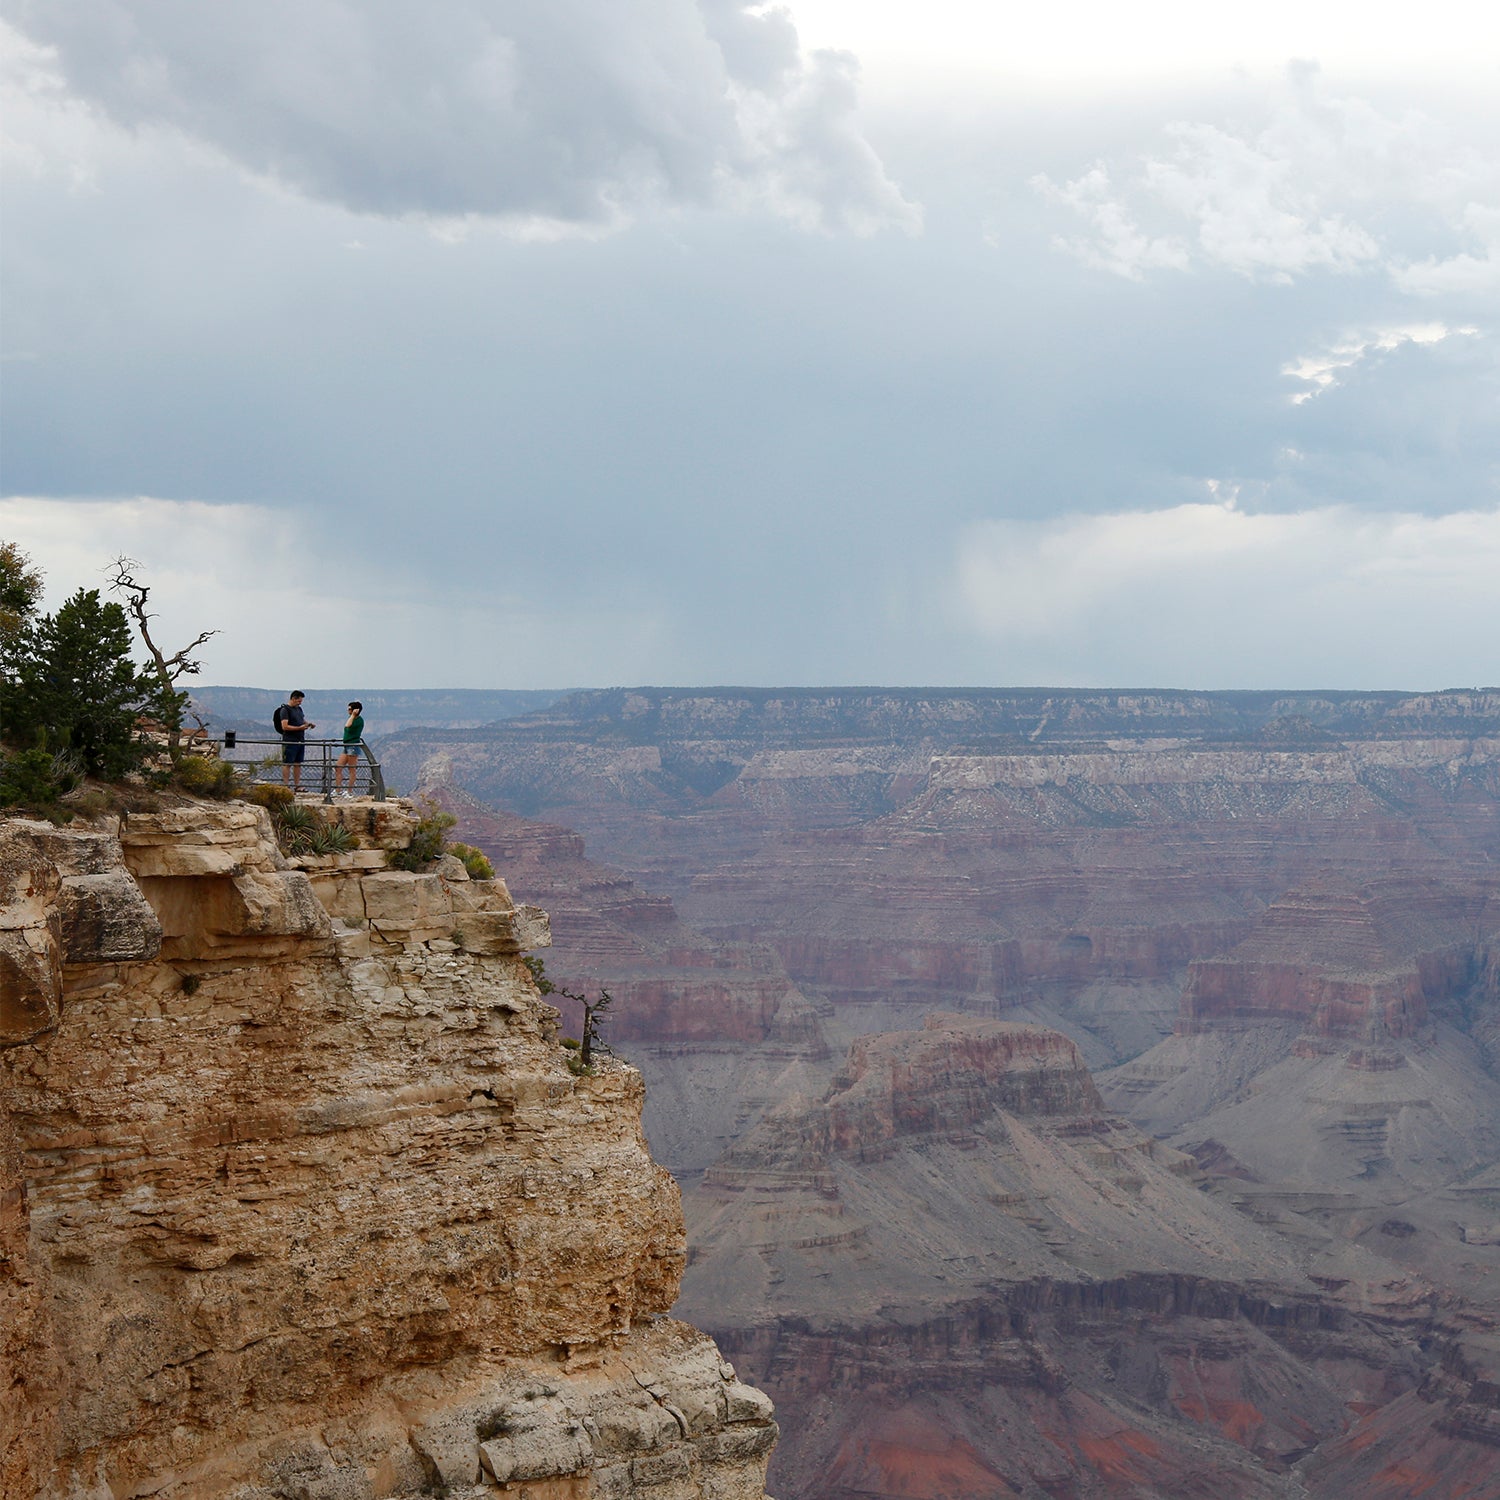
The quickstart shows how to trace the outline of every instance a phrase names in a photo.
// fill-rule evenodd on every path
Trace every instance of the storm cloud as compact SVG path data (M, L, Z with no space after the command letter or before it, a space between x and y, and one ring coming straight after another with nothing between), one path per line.
M1143 682L1443 685L1479 672L1475 642L1500 637L1492 542L1500 467L1496 121L1487 93L1303 66L1211 71L1157 86L976 82L919 90L896 62L861 79L847 51L809 52L778 8L656 0L639 8L332 5L209 7L102 0L55 6L0 0L23 29L6 35L5 494L0 530L33 550L55 592L95 581L114 552L141 557L190 629L221 623L208 669L219 678L555 687L622 682Z
M168 126L216 148L243 167L316 198L377 215L496 216L532 233L617 224L645 205L754 202L816 227L867 232L887 225L914 228L919 214L887 176L856 124L856 63L850 54L826 50L805 57L787 11L738 0L553 0L547 4L438 0L416 7L393 0L271 0L251 6L204 6L196 0L82 0L62 6L44 0L7 0L3 13L35 41L53 48L69 89L127 127Z

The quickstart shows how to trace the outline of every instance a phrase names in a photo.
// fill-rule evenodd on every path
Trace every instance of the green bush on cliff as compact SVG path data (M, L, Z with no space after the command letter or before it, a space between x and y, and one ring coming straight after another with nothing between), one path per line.
M342 855L353 851L357 846L355 838L348 828L340 824L321 824L312 835L310 842L310 852L316 855Z
M312 810L293 801L285 804L273 812L273 821L279 844L286 854L304 854L312 852L312 843L321 821Z
M441 857L445 850L445 835L457 822L456 817L429 803L424 809L408 846L404 849L390 851L386 861L391 868L412 872L421 871Z
M10 754L0 764L0 806L29 809L53 817L61 798L76 788L82 780L82 774L76 757L66 752L50 752L42 745Z
M472 880L489 880L494 878L495 872L493 865L487 856L478 848L461 842L447 844L446 851L460 859Z
M181 757L175 766L174 779L182 789L199 796L220 800L234 796L239 789L239 779L234 764L214 756L187 754Z
M289 785L262 782L253 784L244 790L241 799L267 809L272 815L274 819L279 812L294 802L295 796L293 789Z

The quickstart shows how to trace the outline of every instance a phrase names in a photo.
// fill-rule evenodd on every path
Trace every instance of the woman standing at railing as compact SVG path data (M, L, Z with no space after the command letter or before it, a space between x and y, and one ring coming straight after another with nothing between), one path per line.
M347 769L348 778L348 796L353 797L355 793L356 771L364 726L362 714L362 705L358 700L348 703L348 717L343 728L342 748L334 769L334 796L340 795L343 775Z

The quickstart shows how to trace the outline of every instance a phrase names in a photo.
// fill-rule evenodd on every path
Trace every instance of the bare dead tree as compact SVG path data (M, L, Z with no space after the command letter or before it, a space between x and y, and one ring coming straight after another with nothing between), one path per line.
M556 984L546 975L544 961L536 955L528 954L521 958L542 995L558 994L578 1004L582 1009L583 1017L582 1038L578 1045L578 1066L574 1069L592 1073L595 1052L613 1056L613 1050L600 1034L600 1027L609 1018L607 1013L614 1002L611 992L601 987L598 1000L590 1001L585 994L572 991ZM573 1042L565 1041L565 1045L573 1046Z
M118 555L109 567L110 589L124 596L125 606L149 655L158 686L157 706L167 732L169 756L175 763L180 755L182 721L189 702L189 694L176 686L179 681L200 671L202 663L190 655L220 632L216 630L204 631L180 650L169 654L157 644L151 632L150 621L157 617L147 609L151 587L138 579L141 563L125 555Z

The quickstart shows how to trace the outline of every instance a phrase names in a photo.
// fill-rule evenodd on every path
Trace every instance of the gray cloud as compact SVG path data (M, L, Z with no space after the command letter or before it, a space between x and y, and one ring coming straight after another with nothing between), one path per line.
M806 234L795 202L854 223L869 147L841 160L812 124L842 117L843 64L794 56L778 28L736 6L711 15L741 127L762 151L758 173L708 182L708 209L637 214L620 232L551 240L486 220L443 238L423 216L354 214L327 199L276 190L179 130L122 127L59 80L59 61L13 47L7 112L6 485L27 500L4 516L62 588L94 579L112 551L146 559L188 627L222 619L217 674L278 681L309 660L349 664L370 680L551 685L611 681L1292 680L1304 665L1330 680L1458 681L1493 620L1494 405L1500 345L1470 294L1415 295L1386 274L1237 275L1203 260L1182 219L1147 226L1189 244L1188 274L1096 275L1053 248L1058 212L1026 184L1041 169L1061 183L1104 150L1115 183L1162 151L1164 120L1212 121L1224 135L1257 140L1272 112L1258 83L1149 102L1096 97L1051 118L1021 100L992 117L872 115L871 138L928 205L925 234ZM1390 582L1384 593L1346 577L1349 620L1364 620L1376 595L1410 630L1409 653L1378 660L1342 625L1315 656L1275 624L1277 558L1337 560L1346 544ZM1414 266L1454 253L1410 236L1412 173L1349 217ZM1093 585L1069 549L1100 562L1112 537L1135 549L1107 611L1062 605ZM993 605L1044 562L1036 580L1059 590L1057 629L1044 636ZM1375 112L1396 121L1420 103L1446 143L1476 138L1463 111L1408 92ZM1233 496L1236 511L1193 552L1188 522ZM1389 562L1413 536L1439 593ZM1446 202L1482 201L1482 177L1452 179ZM1310 631L1326 618L1311 582L1295 617ZM1162 578L1140 560L1171 544L1183 561ZM1473 536L1419 517L1480 516ZM1486 568L1449 568L1469 544ZM779 102L754 117L745 90ZM777 158L777 131L806 149ZM780 212L722 212L748 199ZM1476 261L1488 221L1472 216Z
M649 204L757 203L812 227L865 232L888 225L914 229L919 215L888 177L857 126L853 58L827 51L804 57L788 13L739 0L549 0L548 4L439 0L415 7L393 0L264 0L252 6L205 6L197 0L74 0L5 0L4 15L34 40L53 48L69 88L126 126L169 126L306 195L378 215L496 216L532 232L614 226Z

